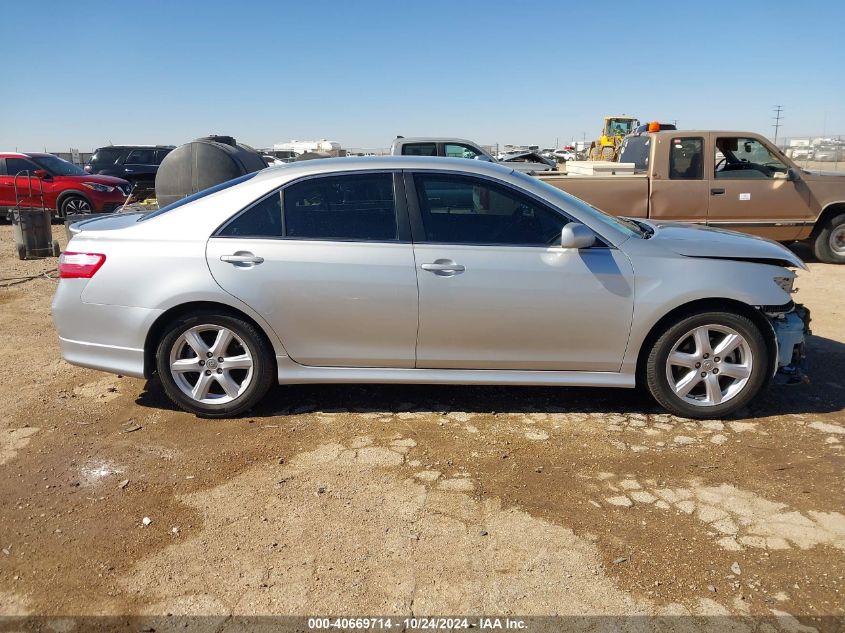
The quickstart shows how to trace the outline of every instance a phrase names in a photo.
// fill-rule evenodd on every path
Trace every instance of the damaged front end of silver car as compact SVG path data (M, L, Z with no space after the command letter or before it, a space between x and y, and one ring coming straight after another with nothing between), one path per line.
M807 366L806 359L806 337L812 333L810 327L811 318L809 309L803 305L791 302L783 306L761 306L760 308L772 328L776 345L776 361L774 365L773 382L779 385L809 384L809 378L806 373Z

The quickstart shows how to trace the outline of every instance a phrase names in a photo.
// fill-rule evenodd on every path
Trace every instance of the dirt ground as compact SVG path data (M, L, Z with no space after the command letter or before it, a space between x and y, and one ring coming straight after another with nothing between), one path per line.
M845 616L845 268L811 263L811 273L800 273L798 299L813 310L810 386L774 387L734 420L697 422L672 417L637 392L593 389L411 386L296 386L275 388L261 408L241 419L207 422L171 408L153 383L73 367L62 361L49 315L55 260L17 261L8 224L0 227L0 338L8 360L0 364L0 614L522 614L670 614L779 616L783 630L801 630L802 624L829 630L819 616Z

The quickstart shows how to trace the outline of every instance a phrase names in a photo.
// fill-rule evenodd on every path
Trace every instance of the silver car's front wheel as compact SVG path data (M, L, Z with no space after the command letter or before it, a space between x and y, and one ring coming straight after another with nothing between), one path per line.
M766 381L769 362L768 348L759 327L747 316L726 312L708 312L682 318L664 330L651 347L643 370L649 390L659 403L674 414L692 418L720 417L729 414L747 404L759 391Z
M734 329L723 325L707 324L695 328L681 335L670 351L665 364L667 379L675 394L695 406L712 406L727 402L742 392L749 380L753 366L753 355L746 339Z
M244 341L230 329L221 325L203 324L189 329L177 338L171 349L170 356L170 372L175 383L185 395L202 404L223 404L232 401L244 393L251 383L253 375L253 359Z
M264 396L275 377L272 348L267 339L252 323L233 315L201 312L181 317L168 325L156 349L156 368L164 390L176 405L203 417L226 417L235 415L253 406Z

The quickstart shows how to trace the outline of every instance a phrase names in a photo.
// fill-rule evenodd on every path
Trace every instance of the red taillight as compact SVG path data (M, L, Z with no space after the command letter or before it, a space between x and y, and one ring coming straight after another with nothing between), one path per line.
M60 278L91 278L105 262L106 258L105 254L89 253L63 252L59 259L59 268Z

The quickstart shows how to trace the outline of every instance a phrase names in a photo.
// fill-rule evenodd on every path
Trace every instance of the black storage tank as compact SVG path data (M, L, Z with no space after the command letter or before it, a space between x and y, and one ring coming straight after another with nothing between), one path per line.
M266 164L257 151L246 145L238 143L232 136L210 136L200 138L180 146L168 153L159 167L155 181L156 196L159 207L163 207L199 191L248 173L264 169Z

